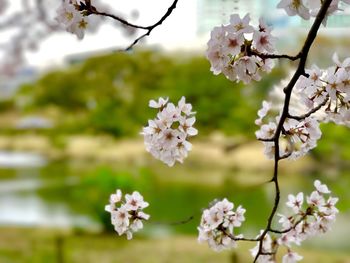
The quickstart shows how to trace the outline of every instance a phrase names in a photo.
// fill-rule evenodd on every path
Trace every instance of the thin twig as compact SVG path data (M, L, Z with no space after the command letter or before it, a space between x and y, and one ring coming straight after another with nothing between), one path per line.
M116 20L122 24L127 26L130 27L137 29L141 29L148 30L149 28L149 26L143 26L135 24L129 22L123 18L116 15L104 12L101 12L96 10L92 10L91 13L95 15L98 15L112 18L112 19Z
M135 39L129 46L122 50L127 51L128 51L132 49L139 41L145 37L150 35L153 30L160 25L171 15L173 11L176 7L178 0L174 0L162 17L155 23L151 25L147 26L144 26L131 23L124 19L118 16L104 12L100 12L97 10L93 8L91 8L88 10L90 14L92 14L109 17L127 26L132 28L146 30L146 32Z
M279 234L284 234L289 232L294 229L303 221L304 221L308 214L306 212L294 225L284 230L279 230L271 229L268 231Z
M224 233L233 240L236 241L241 241L256 242L260 240L257 238L248 238L240 237L236 237L233 235L229 233Z
M288 118L294 119L297 120L302 120L310 116L314 113L321 109L322 107L326 105L329 99L328 95L327 98L321 103L316 107L312 109L308 112L305 114L298 116L293 115L289 114L288 113Z

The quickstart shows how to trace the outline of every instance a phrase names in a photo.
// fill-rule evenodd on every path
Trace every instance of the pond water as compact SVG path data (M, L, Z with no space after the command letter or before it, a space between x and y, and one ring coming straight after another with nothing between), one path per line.
M228 168L215 168L215 173L206 167L191 163L170 169L156 162L148 165L113 164L72 160L66 160L53 162L39 156L8 154L2 152L0 174L0 225L31 226L41 226L57 228L76 228L97 231L104 229L111 229L109 215L104 210L104 205L107 204L110 193L119 188L129 192L137 189L142 192L146 200L152 205L145 210L153 216L143 232L147 235L167 235L179 233L196 234L196 228L200 219L202 209L207 207L213 199L226 197L231 200L237 205L242 204L247 210L246 216L247 220L242 230L248 235L255 235L259 229L264 227L273 202L274 192L272 185L262 184L242 183L241 178L252 176L250 171L238 171ZM350 234L350 228L348 223L350 219L350 195L348 190L350 186L349 171L343 171L334 177L326 177L316 174L289 175L281 179L281 187L284 193L296 193L300 191L308 192L312 190L312 183L314 179L320 176L322 181L326 182L333 191L335 196L343 197L339 203L340 215L332 233L325 238L316 239L310 244L315 244L329 248L337 248L350 249L350 245L347 238ZM200 173L207 174L213 173L213 177L220 177L215 184L203 182L200 177ZM186 224L175 225L179 221L184 220L192 216L195 218ZM27 157L31 160L37 160L35 164L28 165ZM176 180L181 173L181 178L193 178L190 180ZM16 157L16 162L10 159ZM282 199L287 199L283 194Z

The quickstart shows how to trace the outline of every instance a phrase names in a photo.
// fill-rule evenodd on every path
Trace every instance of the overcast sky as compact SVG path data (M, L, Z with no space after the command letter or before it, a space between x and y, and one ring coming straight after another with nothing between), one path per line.
M74 54L115 47L126 47L132 40L124 37L120 29L110 23L102 26L97 34L87 34L82 41L77 40L76 36L69 33L62 32L54 35L40 44L40 48L37 52L28 54L27 59L29 64L33 65L44 66L59 63L65 55ZM159 44L163 47L169 49L180 47L187 49L199 44L196 40L196 0L189 1L179 1L177 7L164 23L153 31L151 35L145 39L147 44ZM115 0L111 5L123 14L130 15L135 8L139 13L139 18L135 21L139 24L146 25L152 24L160 18L171 4L173 0L130 0L126 1L122 0Z

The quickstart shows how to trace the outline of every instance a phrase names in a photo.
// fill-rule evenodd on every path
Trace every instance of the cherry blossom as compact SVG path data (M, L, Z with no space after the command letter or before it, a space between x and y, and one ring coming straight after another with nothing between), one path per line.
M262 252L265 253L271 253L275 252L278 246L278 245L272 237L268 234L266 234L262 242ZM258 258L257 262L260 263L271 263L275 262L273 253L270 255L262 255ZM250 250L252 256L255 258L259 250L259 248L260 244L258 242L257 244L254 248ZM258 237L264 232L261 229L260 234Z
M99 18L95 16L94 17L85 12L87 10L81 10L80 6L83 1L73 0L64 0L60 6L57 10L57 14L56 19L60 25L62 25L66 31L76 35L80 39L84 39L85 31L89 29L95 31L99 22Z
M279 156L291 159L296 159L306 154L317 145L317 140L320 139L322 133L319 127L319 123L316 118L308 117L302 120L297 120L290 118L287 119L283 125L283 131L279 139L280 141L280 148ZM256 133L256 137L261 140L270 139L274 137L278 122L279 116L274 120L272 119L268 124L264 124L263 121L270 107L268 102L264 102L263 107L258 113L259 117L255 123L259 125L260 129ZM273 159L275 153L273 141L263 141L265 148L264 153L269 159Z
M286 13L290 16L298 15L307 20L310 18L310 10L304 5L303 0L282 0L277 6L277 8L281 8L285 9Z
M288 253L284 255L282 259L282 263L294 263L303 259L304 258L295 252L289 251L288 252Z
M318 118L319 121L325 121L323 122L331 121L343 125L350 126L350 58L346 59L341 63L336 53L333 58L335 65L325 69L320 69L314 65L310 70L305 70L309 77L303 76L300 77L296 85L296 91L304 104L309 109L313 109L320 105L325 105L319 109L324 112L324 116Z
M301 208L303 204L304 199L302 191L295 196L290 194L289 196L288 194L288 202L285 204L289 207L293 209L294 213L299 213Z
M192 145L188 140L189 138L198 134L197 129L193 127L196 120L194 116L195 112L192 112L192 105L186 102L185 97L182 97L176 106L172 103L168 102L168 98L159 98L158 101L152 100L149 103L149 107L158 109L159 111L156 118L148 121L148 126L144 127L141 133L144 137L145 146L147 151L151 153L153 157L160 160L169 166L173 166L176 161L182 163L187 156L189 151L192 149Z
M325 196L331 193L330 192L327 186L323 184L317 179L314 183L316 190L306 197L306 203L303 202L303 194L299 193L297 196L289 195L286 205L291 208L292 208L293 212L290 216L280 215L279 222L283 228L289 230L278 239L278 243L289 247L293 244L300 245L301 242L310 237L327 232L330 228L332 223L334 223L338 210L335 206L339 198L330 197Z
M216 75L222 73L231 81L243 81L244 83L248 83L252 80L261 80L260 73L263 72L270 72L273 66L273 60L262 58L258 55L266 52L271 53L275 50L274 45L276 38L271 35L271 28L266 25L264 21L261 18L257 29L250 25L250 18L249 14L241 18L236 14L230 16L230 24L214 28L211 32L211 37L208 42L207 57L211 64L211 71Z
M118 189L115 194L110 195L110 201L108 205L106 205L105 210L111 214L111 222L114 226L115 230L118 234L120 236L124 234L126 235L129 241L133 236L133 234L143 228L143 221L148 219L151 217L149 215L143 212L143 209L149 206L149 204L143 200L142 196L139 192L135 191L131 194L125 194L125 201L122 200L122 192Z
M262 125L262 121L264 117L266 117L268 113L271 109L272 105L270 102L264 100L262 103L262 107L258 112L258 114L257 112L259 118L255 120L255 124L258 125ZM274 133L270 134L272 138L273 134Z
M310 19L310 17L316 17L322 5L323 1L321 0L282 0L278 3L277 8L281 8L284 9L289 16L299 15L302 18L306 20ZM328 9L324 20L323 19L323 24L326 25L327 19L328 16L334 13L339 10L341 10L339 7L340 2L343 2L347 4L350 4L350 0L333 0L330 5Z
M203 212L200 225L198 228L199 233L198 240L201 243L208 243L209 247L216 251L219 251L236 247L236 243L235 238L242 238L244 235L234 235L234 228L239 227L245 220L244 214L246 210L240 206L234 212L234 204L230 202L225 198L221 201L217 202L208 209L205 209Z
M287 216L279 213L279 222L282 226L283 231L270 234L268 232L262 241L262 250L260 250L260 242L252 249L250 251L253 257L255 258L259 250L262 254L258 257L257 262L265 262L276 263L276 254L280 246L287 248L287 252L282 258L282 262L288 263L301 261L303 257L297 253L292 251L292 245L299 245L308 238L329 231L331 225L335 220L336 215L338 211L335 205L339 199L329 196L327 200L325 195L330 193L329 188L318 180L317 179L314 183L316 190L306 197L307 202L304 202L304 193L299 193L295 196L290 194L286 203L287 207L292 208L292 213ZM261 230L260 235L256 238L260 238L264 230Z

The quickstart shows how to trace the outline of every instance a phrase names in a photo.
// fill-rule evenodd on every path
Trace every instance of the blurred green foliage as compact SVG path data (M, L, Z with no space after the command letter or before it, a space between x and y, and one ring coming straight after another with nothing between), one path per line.
M247 208L251 208L252 213L257 213L262 216L249 219L249 229L259 229L264 225L268 210L269 204L264 190L256 187L238 186L231 182L225 181L221 184L215 186L211 185L195 185L180 181L176 182L164 180L163 175L158 174L153 167L141 167L134 169L123 170L101 165L89 171L82 179L80 185L75 187L71 202L81 202L81 196L84 196L84 200L91 210L91 214L95 216L97 220L103 224L105 230L115 232L110 222L110 214L105 211L103 204L107 204L111 193L115 192L116 189L123 189L123 194L132 193L136 189L143 194L145 199L152 205L146 208L145 212L153 215L149 223L152 231L159 227L166 229L166 231L191 234L197 233L197 225L203 208L207 207L215 198L235 198L236 202L243 202ZM176 224L191 217L195 218L184 224ZM260 200L259 204L254 200ZM174 173L179 173L182 171L177 171Z
M228 81L222 76L214 76L209 70L209 62L202 56L190 56L174 54L166 55L160 52L146 51L131 53L119 53L91 58L81 63L73 65L64 70L51 72L39 79L36 83L24 85L17 97L27 102L24 108L27 112L42 111L46 108L52 107L58 109L62 116L56 120L58 124L57 129L63 132L82 132L107 133L116 136L132 136L137 134L142 126L147 124L147 119L154 117L155 112L147 107L149 99L155 99L161 96L168 97L174 102L184 96L193 104L194 110L198 112L197 117L197 126L203 135L216 129L230 135L239 134L248 134L252 136L255 128L252 124L256 116L256 111L260 107L262 99L273 83L280 79L283 73L283 69L277 69L262 80L255 89Z
M53 119L55 123L55 129L46 132L53 137L58 135L83 133L98 134L103 133L118 137L136 137L143 126L147 124L147 120L154 117L155 112L147 106L150 99L155 99L161 96L168 97L174 102L185 96L187 100L193 104L194 111L198 112L196 126L202 136L214 131L220 131L227 135L233 136L240 135L253 139L256 127L253 123L257 116L257 111L261 106L261 101L267 97L267 92L286 75L286 66L282 63L269 74L264 75L261 81L245 86L240 83L233 83L229 81L222 75L216 76L209 71L210 65L204 57L191 54L167 54L157 51L139 51L131 53L117 53L89 58L73 64L65 69L48 73L35 83L23 85L15 99L22 102L22 111L26 114L38 113ZM314 156L338 164L339 160L348 160L350 156L350 142L347 138L347 128L331 124L324 124L323 129L324 139L320 140ZM1 108L7 109L17 103L7 102ZM48 112L55 113L52 117Z

